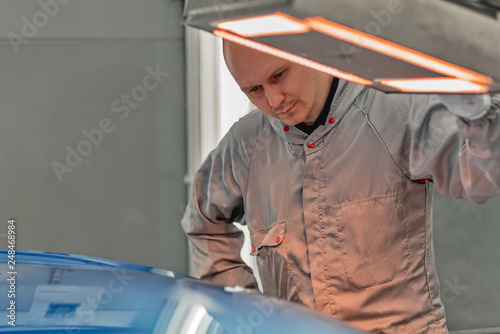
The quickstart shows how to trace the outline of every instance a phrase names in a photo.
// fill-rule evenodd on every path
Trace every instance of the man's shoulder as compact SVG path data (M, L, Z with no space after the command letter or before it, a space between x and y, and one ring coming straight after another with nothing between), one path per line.
M249 162L257 145L263 136L266 137L265 134L271 132L269 118L259 110L256 109L251 111L234 123L219 143L218 147L212 152L215 154L222 154L222 152L228 153L234 157L237 156L241 156L245 161Z
M432 109L432 106L437 104L437 97L433 94L420 94L398 93L387 93L368 87L366 87L355 99L356 105L362 109L368 114L370 114L372 120L379 119L384 122L389 121L393 122L397 119L405 122L410 118L425 118L427 113Z
M256 108L255 108L240 118L238 122L245 126L249 126L251 127L255 126L257 127L261 127L265 124L269 123L269 118L260 110Z
M233 125L228 132L232 138L237 139L245 139L256 138L260 136L263 132L267 130L270 125L269 118L263 112L258 109L254 109L241 118L236 122Z

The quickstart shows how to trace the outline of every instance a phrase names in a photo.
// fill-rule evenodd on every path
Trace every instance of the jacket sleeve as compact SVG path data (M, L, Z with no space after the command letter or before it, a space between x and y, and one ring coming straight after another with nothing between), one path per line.
M494 95L492 98L492 103L486 115L476 121L470 122L460 118L457 119L457 124L461 137L465 139L465 144L460 154L462 177L464 181L464 187L468 197L480 204L484 203L491 197L500 194L500 95Z
M245 264L240 255L244 237L242 233L233 223L241 220L244 214L243 195L245 190L249 164L249 147L241 140L237 130L235 125L222 140L216 149L212 151L195 175L192 184L192 189L189 201L182 220L182 226L188 237L190 252L200 278L222 285L240 286L257 290L257 284L251 269Z
M369 94L363 105L375 104L380 108L376 110L371 110L367 116L384 143L389 153L406 177L412 180L428 179L433 182L438 192L447 197L469 199L481 205L492 197L500 194L500 121L499 117L500 103L500 95L492 96L492 104L487 114L479 120L470 123L454 115L441 103L436 95L389 95L382 98L378 92Z

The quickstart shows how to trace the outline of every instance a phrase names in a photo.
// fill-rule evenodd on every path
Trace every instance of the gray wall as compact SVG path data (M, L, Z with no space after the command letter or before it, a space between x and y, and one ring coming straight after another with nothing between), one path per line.
M500 245L499 241L500 233L500 197L494 198L484 205L480 206L464 200L454 200L440 196L435 190L434 207L434 242L438 274L441 285L441 292L448 319L448 326L450 330L477 328L485 328L500 327Z
M17 248L83 254L121 260L164 268L180 272L187 272L187 245L179 223L187 190L182 181L186 170L186 138L184 30L180 23L183 7L181 0L1 0L0 5L0 234L0 247L6 247L6 220L12 217L17 219ZM148 72L157 70L161 72L156 81ZM85 129L93 134L93 143L84 134ZM72 149L80 156L67 156ZM131 96L127 106L125 94Z

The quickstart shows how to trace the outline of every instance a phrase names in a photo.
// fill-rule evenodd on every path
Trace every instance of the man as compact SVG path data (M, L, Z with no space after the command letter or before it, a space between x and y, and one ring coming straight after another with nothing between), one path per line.
M368 331L388 333L446 333L445 314L440 297L432 244L431 199L425 180L432 181L439 192L449 197L470 199L480 203L500 193L500 140L499 101L495 98L491 104L488 95L464 95L443 97L450 110L434 95L390 95L336 78L236 44L224 41L224 53L227 66L240 88L258 108L237 122L203 164L193 180L192 196L182 222L190 241L191 250L201 278L221 284L257 288L251 271L239 257L243 236L231 222L237 221L247 225L251 234L252 254L256 258L264 293L300 303Z

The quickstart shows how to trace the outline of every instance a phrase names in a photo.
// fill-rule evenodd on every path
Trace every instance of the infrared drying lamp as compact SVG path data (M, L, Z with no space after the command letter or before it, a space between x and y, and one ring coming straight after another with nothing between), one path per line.
M402 0L395 2L391 0L338 0L334 1L314 0L277 0L273 1L249 0L244 1L228 0L224 8L214 5L208 0L188 0L185 10L184 23L211 32L217 36L329 74L341 78L387 92L450 93L480 93L500 91L500 24L489 17L443 1L427 0L418 1Z

